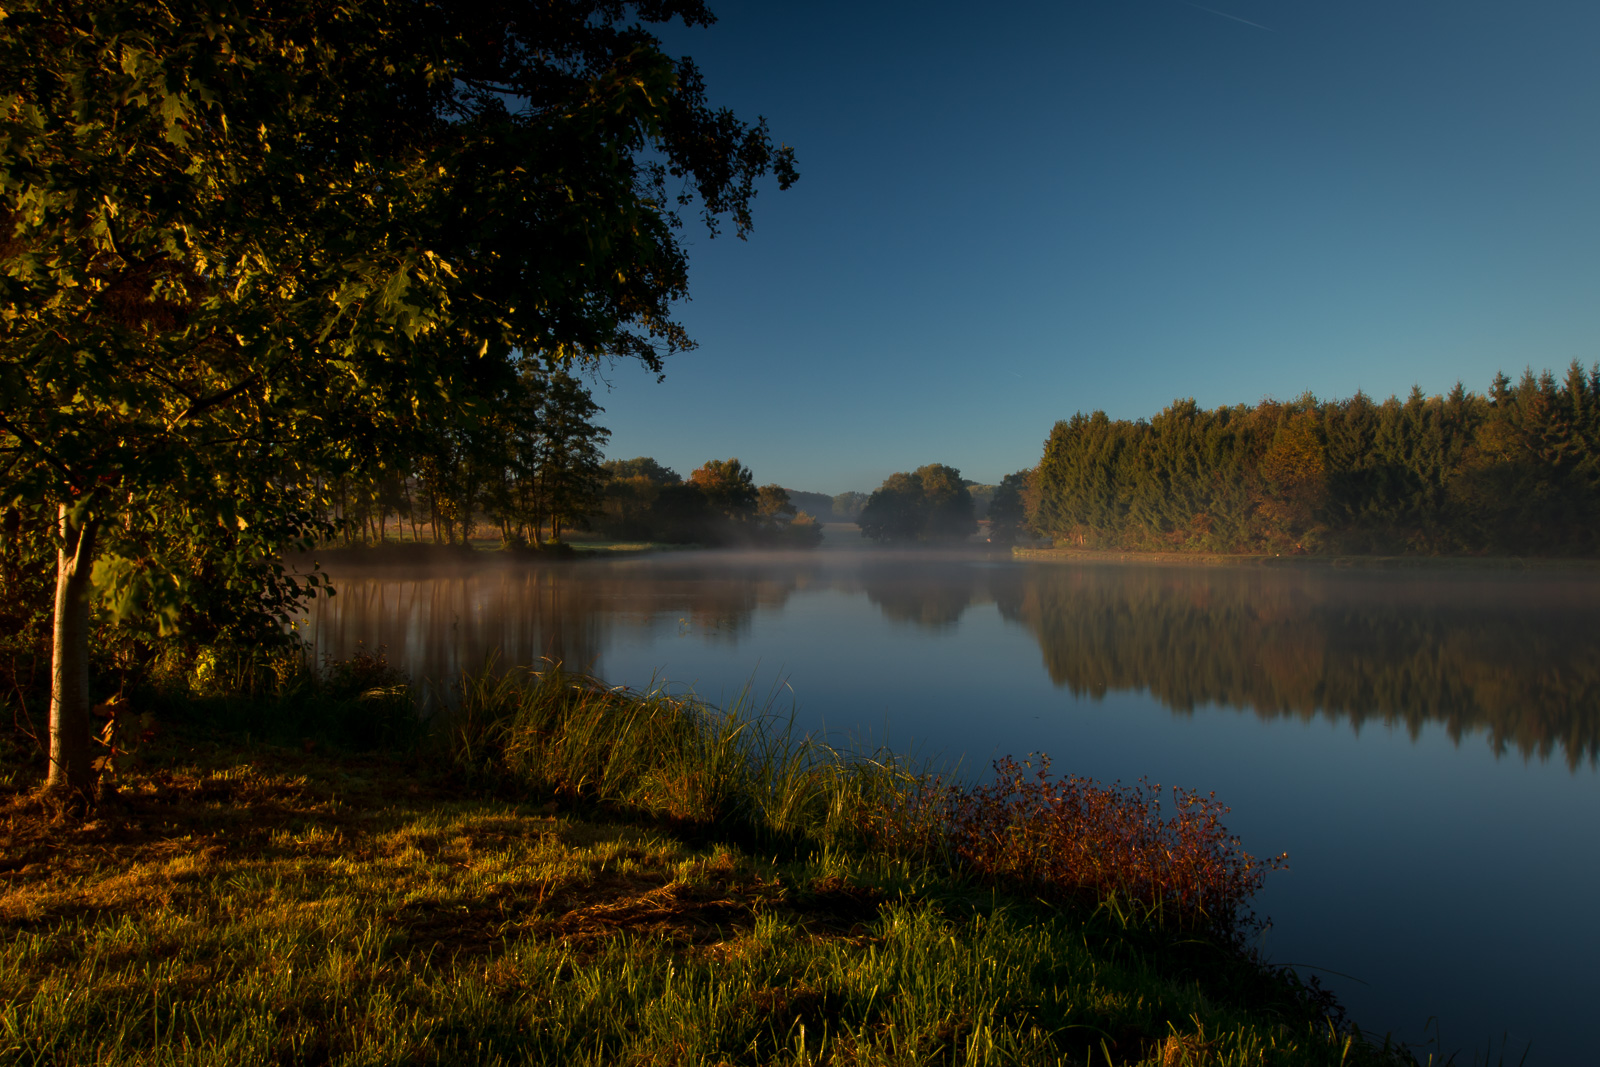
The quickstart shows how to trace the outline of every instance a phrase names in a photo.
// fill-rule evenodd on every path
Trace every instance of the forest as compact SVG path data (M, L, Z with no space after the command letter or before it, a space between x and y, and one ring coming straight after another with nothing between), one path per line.
M1282 554L1418 554L1590 556L1600 547L1600 364L1586 369L1574 362L1563 379L1527 371L1516 384L1500 373L1483 396L1458 385L1448 395L1427 397L1416 387L1407 398L1376 402L1360 392L1346 400L1320 401L1309 395L1291 401L1202 409L1192 400L1177 401L1150 420L1112 420L1102 410L1056 423L1028 485L1028 523L1057 544L1087 548Z

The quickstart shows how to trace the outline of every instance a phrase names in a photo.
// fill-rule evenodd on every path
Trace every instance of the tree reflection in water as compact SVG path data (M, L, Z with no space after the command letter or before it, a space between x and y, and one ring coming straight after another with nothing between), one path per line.
M345 656L359 646L385 648L390 659L419 679L452 680L483 665L491 656L506 664L535 664L548 659L582 672L594 668L611 637L620 631L680 631L711 641L736 642L760 607L781 607L794 590L808 586L806 569L729 568L701 555L697 564L663 567L648 559L623 564L541 563L496 560L418 572L393 568L343 566L334 583L337 595L316 605L314 647L318 655Z
M1454 739L1482 729L1497 749L1546 758L1558 749L1572 768L1600 754L1600 658L1594 655L1594 635L1600 632L1600 583L1590 576L1535 576L1511 574L1431 575L1421 573L1039 566L995 571L993 592L1002 614L1027 626L1039 641L1051 680L1079 695L1143 687L1176 712L1210 703L1252 710L1262 718L1323 716L1404 726L1414 739L1426 723L1442 723Z
M1594 635L1600 632L1600 576L1577 574L1031 564L909 554L827 552L787 557L701 552L608 563L488 563L429 574L349 569L335 577L339 595L317 607L317 651L346 656L359 643L387 646L390 658L421 678L452 679L496 652L506 664L557 660L574 669L590 669L621 636L690 636L709 643L738 644L758 611L781 612L796 595L827 594L847 601L864 596L888 621L932 632L951 632L968 610L994 604L1002 617L1032 633L1053 683L1083 697L1141 688L1180 714L1206 704L1251 710L1264 719L1314 716L1404 726L1414 738L1426 723L1441 723L1455 739L1481 729L1498 751L1546 758L1559 752L1570 768L1600 760L1600 657L1594 656Z

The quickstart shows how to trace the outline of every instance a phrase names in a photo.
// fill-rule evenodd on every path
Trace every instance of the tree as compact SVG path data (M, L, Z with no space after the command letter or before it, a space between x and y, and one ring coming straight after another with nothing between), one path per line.
M798 511L787 490L774 483L759 487L756 509L756 519L763 527L774 528L793 521L797 515Z
M195 590L192 554L207 553L239 588L273 586L292 604L306 586L271 570L277 549L314 528L310 486L367 464L399 424L450 423L466 402L512 380L518 351L565 364L630 356L659 372L663 357L692 343L670 312L688 285L678 212L695 193L706 225L730 216L741 238L749 229L756 180L772 172L784 188L796 177L791 152L773 145L765 127L710 108L694 64L670 59L638 21L711 24L700 0L509 0L496 4L359 0L308 6L295 0L105 0L92 4L16 0L0 22L0 96L7 101L0 155L0 482L6 502L53 513L58 547L52 670L50 789L89 795L87 646L92 575L119 608L176 620Z
M593 421L604 409L595 404L588 391L571 375L556 370L551 376L541 409L542 440L539 455L539 477L550 520L551 541L560 542L562 525L582 520L598 510L603 484L601 464L602 449L611 432Z
M991 527L990 541L997 543L1010 543L1016 540L1026 520L1026 509L1024 496L1031 471L1025 470L1006 475L995 489L989 505L989 515Z
M661 464L652 457L638 457L628 460L611 460L602 464L602 468L610 478L618 480L641 478L653 485L662 486L681 483L682 479L674 470Z
M605 480L602 486L601 524L610 536L629 538L660 538L660 523L656 521L656 506L665 489L682 485L682 480L675 471L650 457L637 457L627 460L610 460L601 465Z
M883 542L908 542L916 539L924 521L924 499L920 479L910 473L898 472L891 475L872 493L863 507L857 521L863 536Z
M723 461L709 460L691 473L690 482L704 494L713 509L734 523L748 523L755 515L759 493L754 485L752 472L735 457Z
M910 473L900 472L891 475L869 498L858 519L863 536L886 542L938 542L964 539L977 530L972 499L957 469L941 464L929 464Z
M915 475L920 482L924 498L925 517L918 538L925 541L959 541L971 536L977 530L974 501L958 469L940 464L931 464L918 468Z

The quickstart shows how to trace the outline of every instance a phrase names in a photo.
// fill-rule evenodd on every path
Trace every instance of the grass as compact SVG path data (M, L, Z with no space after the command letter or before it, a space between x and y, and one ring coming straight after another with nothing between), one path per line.
M1404 1054L1369 1044L1344 1027L1329 1000L1256 962L1221 925L1177 921L1174 912L1109 906L1092 892L1047 893L964 858L950 819L951 786L888 758L838 752L792 734L784 721L747 706L719 712L658 693L632 693L554 670L472 678L429 731L366 753L333 747L333 736L295 738L308 724L285 714L273 745L214 725L222 703L178 702L88 823L62 820L20 786L0 798L0 1064L513 1064L1337 1064L1410 1062ZM298 701L394 690L379 660L369 660L277 697ZM968 807L996 813L1017 801L1016 791ZM1033 777L1040 796L1061 797L1062 780ZM27 753L11 751L12 782L21 783Z

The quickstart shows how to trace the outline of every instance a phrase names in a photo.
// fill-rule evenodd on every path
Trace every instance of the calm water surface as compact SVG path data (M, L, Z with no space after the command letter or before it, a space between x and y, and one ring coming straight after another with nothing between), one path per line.
M954 762L977 775L998 755L1048 751L1062 772L1212 790L1233 809L1228 824L1257 856L1289 851L1291 870L1271 876L1256 909L1273 920L1261 943L1271 959L1322 977L1364 1027L1461 1054L1458 1062L1498 1061L1555 1064L1589 1062L1594 1043L1585 1020L1599 997L1600 922L1595 906L1600 860L1600 575L1386 572L1046 564L852 551L846 529L834 527L823 551L786 557L694 552L561 564L493 563L426 573L334 567L338 596L319 605L309 631L319 655L379 647L416 677L449 678L497 650L503 662L533 663L546 656L632 687L662 682L726 703L747 685L795 710L800 726Z

